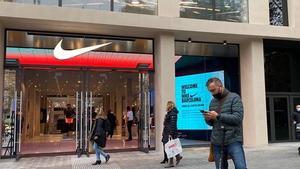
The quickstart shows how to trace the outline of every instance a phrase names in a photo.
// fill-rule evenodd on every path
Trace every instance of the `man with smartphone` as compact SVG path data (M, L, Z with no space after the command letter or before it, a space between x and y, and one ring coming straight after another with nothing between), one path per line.
M245 156L242 143L243 142L242 133L243 111L243 107L241 99L238 95L227 90L223 85L220 79L216 78L212 78L207 81L206 85L208 89L214 98L212 100L209 107L209 111L202 111L205 118L206 123L212 127L211 143L213 144L216 169L228 169L228 165L227 158L228 156L232 157L234 164L236 169L246 169L246 163Z

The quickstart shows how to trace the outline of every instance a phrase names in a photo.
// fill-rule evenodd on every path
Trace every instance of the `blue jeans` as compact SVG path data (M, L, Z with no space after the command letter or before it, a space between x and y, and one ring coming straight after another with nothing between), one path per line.
M95 151L96 155L96 159L99 160L100 160L100 155L104 156L106 159L107 155L100 146L98 146L94 141L93 147Z
M232 157L233 162L235 166L235 169L247 169L246 164L245 156L242 144L239 142L235 142L228 145L224 146L224 152L221 169L228 169L228 165L227 158L228 155ZM216 169L219 169L221 150L221 146L215 145L214 146L214 157L215 161Z

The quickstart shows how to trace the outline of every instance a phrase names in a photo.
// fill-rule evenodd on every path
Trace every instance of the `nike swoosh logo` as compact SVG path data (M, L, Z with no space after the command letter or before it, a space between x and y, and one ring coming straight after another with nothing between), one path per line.
M193 97L197 95L197 93L193 94L191 94L190 97Z
M62 40L55 46L54 51L54 57L60 60L64 60L69 59L74 57L88 52L94 50L108 45L112 43L111 42L98 45L91 46L78 49L70 50L64 50L61 45L63 40Z

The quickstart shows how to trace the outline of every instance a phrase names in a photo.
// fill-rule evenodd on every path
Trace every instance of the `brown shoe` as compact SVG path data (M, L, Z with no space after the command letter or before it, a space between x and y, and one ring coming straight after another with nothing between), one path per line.
M178 165L180 161L181 161L183 157L181 156L177 157L176 158L176 165Z

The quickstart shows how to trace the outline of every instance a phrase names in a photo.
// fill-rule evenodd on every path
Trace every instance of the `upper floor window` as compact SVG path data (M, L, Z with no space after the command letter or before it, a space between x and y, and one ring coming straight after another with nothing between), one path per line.
M131 13L133 13L155 15L157 14L157 0L5 0L3 1L9 2L13 2L30 4L43 5L48 5L64 7L80 8L85 9L105 10L110 11L126 12Z
M269 0L270 16L270 23L271 25L280 26L288 26L288 15L287 0Z
M239 22L248 22L248 0L181 0L180 3L180 16L186 18L194 18L199 19L216 20L220 21Z

